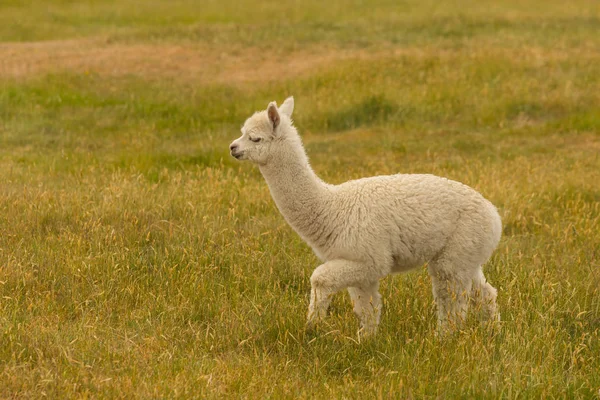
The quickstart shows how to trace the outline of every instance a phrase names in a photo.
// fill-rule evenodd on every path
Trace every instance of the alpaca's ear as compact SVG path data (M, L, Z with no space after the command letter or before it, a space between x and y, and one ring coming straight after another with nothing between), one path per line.
M269 119L273 127L273 129L277 128L280 122L280 116L277 107L276 102L271 102L268 106L267 112L268 116Z
M294 100L293 96L289 96L283 103L279 108L279 111L283 114L288 115L286 116L291 117L292 114L294 109Z

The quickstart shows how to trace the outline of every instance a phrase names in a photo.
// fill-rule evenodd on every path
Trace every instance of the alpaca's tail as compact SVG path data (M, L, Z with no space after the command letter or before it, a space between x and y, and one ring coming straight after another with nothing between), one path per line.
M492 230L491 235L493 242L493 246L495 250L501 238L502 234L502 221L497 209L493 204L489 203L490 205L490 210L492 222L491 226Z

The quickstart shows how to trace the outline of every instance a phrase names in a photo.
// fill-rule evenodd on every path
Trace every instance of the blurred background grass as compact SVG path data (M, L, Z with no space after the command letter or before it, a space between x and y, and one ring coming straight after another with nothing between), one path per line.
M0 356L0 397L387 397L593 397L600 388L600 305L598 252L600 247L600 9L597 2L486 1L264 2L244 1L31 1L4 1L0 8ZM385 307L379 336L372 342L356 344L356 323L346 294L336 297L328 324L316 337L303 332L310 274L319 261L282 220L257 169L230 159L227 148L250 113L291 94L296 98L295 120L317 174L334 183L369 175L405 172L436 173L473 186L498 206L504 222L504 239L486 269L488 278L498 288L504 326L495 337L471 323L458 337L440 344L433 335L435 320L429 279L424 269L383 281Z

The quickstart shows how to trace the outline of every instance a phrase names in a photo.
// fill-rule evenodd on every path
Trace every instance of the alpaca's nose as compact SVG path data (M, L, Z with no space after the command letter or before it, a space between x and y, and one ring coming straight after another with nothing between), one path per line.
M235 152L236 149L237 151L238 146L235 144L231 144L230 146L230 150L233 152Z

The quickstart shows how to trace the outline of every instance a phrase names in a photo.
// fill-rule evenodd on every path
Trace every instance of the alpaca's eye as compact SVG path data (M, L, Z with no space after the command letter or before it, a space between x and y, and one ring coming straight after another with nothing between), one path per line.
M253 142L257 143L261 141L263 139L260 137L254 138L250 137L249 139Z

